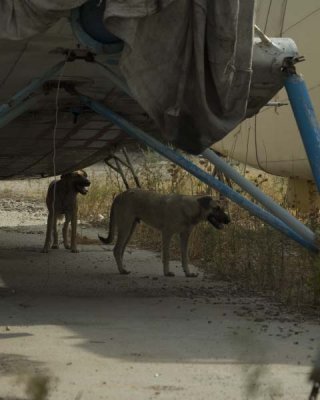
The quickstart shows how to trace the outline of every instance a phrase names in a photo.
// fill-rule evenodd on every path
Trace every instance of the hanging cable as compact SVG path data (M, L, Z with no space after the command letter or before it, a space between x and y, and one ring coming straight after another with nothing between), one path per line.
M310 17L315 14L319 12L320 12L320 7L318 8L312 12L308 14L299 20L295 23L286 28L282 33L285 33L292 28L296 26Z
M55 96L55 118L53 130L52 145L53 148L52 153L53 177L54 175L53 193L52 212L53 224L56 217L55 213L56 193L56 133L58 125L59 107L59 99L61 83L62 78L67 61L69 54L68 54L64 64L59 74L58 79L57 88ZM50 275L50 257L49 259L47 273L47 277L43 287L46 287L49 281Z
M265 24L264 29L264 33L266 33L268 22L269 18L272 5L272 1L274 0L270 0L269 3L269 5L267 15Z
M287 8L288 0L285 0L283 9L282 18L280 32L280 37L284 36L283 35L283 32L284 24Z
M242 128L242 123L241 125L240 123L239 128L234 134L234 139L231 145L231 148L227 155L228 157L228 159L233 159L234 154L236 147L239 135L240 135Z
M247 138L246 149L245 160L244 165L243 176L245 176L247 165L248 158L249 144L251 129L251 120L249 123L249 127L247 131Z
M55 121L53 131L53 154L52 158L53 170L54 179L55 185L54 183L53 200L53 207L52 211L54 216L54 211L56 196L56 133L58 125L59 107L59 99L61 82L65 67L66 63L65 61L65 63L59 74L57 88L55 98Z
M257 139L257 115L255 115L254 118L254 126L255 148L256 161L259 168L261 170L267 173L266 169L261 165L258 152Z
M28 40L20 51L15 61L14 61L7 74L2 80L0 83L0 89L4 85L15 70L15 69L25 52L29 44Z

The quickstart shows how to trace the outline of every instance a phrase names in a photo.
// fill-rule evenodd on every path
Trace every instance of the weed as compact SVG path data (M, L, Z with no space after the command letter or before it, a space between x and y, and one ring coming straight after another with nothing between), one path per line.
M209 224L204 223L196 226L191 237L189 253L190 259L208 273L219 279L223 279L240 281L245 288L271 293L276 298L284 302L298 305L307 304L318 304L320 296L320 261L318 257L310 255L307 251L234 204L228 203L227 208L233 222L221 231L214 230ZM208 193L214 196L219 197L216 192L170 162L162 161L151 151L147 151L140 160L137 170L142 186L147 189L165 193L175 192L195 195ZM107 228L108 215L113 198L120 191L125 189L114 173L109 171L105 182L91 176L92 184L89 194L84 198L80 198L80 218L93 222L98 222L98 215L103 216L103 222ZM255 184L281 204L285 205L286 182L284 178L276 177L265 174L246 171L246 177L252 180ZM141 247L159 251L161 247L161 238L159 232L143 224L139 224L132 242ZM308 224L319 226L318 217L302 216L295 212L296 216ZM179 245L177 240L172 242L172 257L180 257ZM200 160L199 165L209 173L213 173L212 166L205 160ZM131 182L132 187L136 186Z

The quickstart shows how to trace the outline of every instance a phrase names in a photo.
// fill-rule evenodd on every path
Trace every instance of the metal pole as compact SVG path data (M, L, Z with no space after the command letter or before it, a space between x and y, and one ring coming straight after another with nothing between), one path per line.
M34 96L29 98L22 103L17 105L2 115L0 113L0 128L4 127L6 125L14 119L21 115L22 114L29 109L38 102L39 98L39 96Z
M264 206L269 211L284 222L290 227L307 240L313 242L315 238L315 234L307 227L297 219L292 216L287 210L280 206L253 184L239 173L220 157L215 152L210 149L207 149L201 153L205 158L215 165L215 166L244 190L250 194Z
M65 61L62 61L55 65L43 74L41 77L34 80L28 85L13 96L9 100L7 103L0 105L0 117L1 117L16 106L25 100L43 85L44 81L45 82L56 74L64 67Z
M278 218L264 210L218 180L211 175L207 173L177 152L158 141L130 123L120 116L102 104L83 95L79 95L80 99L88 106L96 112L112 122L119 127L130 136L139 141L143 142L160 154L177 164L205 183L214 188L233 201L254 215L308 249L318 253L318 247L312 242L306 240L294 231Z
M286 77L284 81L285 86L291 105L303 142L309 161L315 182L320 193L320 127L316 117L314 109L305 83L302 77L294 73L289 73Z

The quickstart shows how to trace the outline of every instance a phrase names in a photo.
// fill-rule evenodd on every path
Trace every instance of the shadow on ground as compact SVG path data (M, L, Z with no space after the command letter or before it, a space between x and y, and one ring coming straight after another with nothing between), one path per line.
M133 271L130 276L120 276L117 272L110 247L96 245L80 246L81 253L73 254L63 249L45 254L41 253L44 236L44 227L27 226L0 230L0 279L1 323L4 331L0 333L1 345L7 346L11 340L16 344L26 346L44 333L41 327L45 327L48 343L52 340L49 326L59 326L63 329L54 340L59 341L61 345L79 348L102 357L147 363L238 364L275 364L310 365L317 341L320 337L318 326L281 311L277 305L256 297L250 297L234 288L231 284L211 281L208 277L201 276L195 279L186 278L182 275L178 261L172 263L173 269L178 275L174 278L163 278L160 258L157 254L130 248L125 256L128 267ZM12 358L0 354L0 372L5 374L11 372ZM29 362L12 353L17 359L17 365Z

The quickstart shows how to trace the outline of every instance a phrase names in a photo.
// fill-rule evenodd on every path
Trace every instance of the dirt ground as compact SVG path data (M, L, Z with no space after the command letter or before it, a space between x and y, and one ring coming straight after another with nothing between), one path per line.
M215 281L202 275L195 279L185 278L177 261L172 261L172 269L177 273L175 278L163 278L160 255L130 247L125 255L127 267L133 271L130 276L120 276L117 272L110 246L80 244L80 254L73 254L63 249L52 251L48 254L41 253L44 237L46 213L42 203L1 198L0 204L0 399L17 400L32 398L26 391L26 383L32 376L50 376L50 398L62 400L79 399L141 400L148 399L262 399L306 399L310 391L308 376L320 337L319 323L302 316L285 312L280 306L262 298L250 296L229 283ZM83 226L79 230L82 236L94 238L99 230Z

